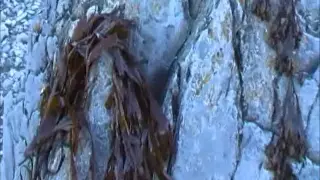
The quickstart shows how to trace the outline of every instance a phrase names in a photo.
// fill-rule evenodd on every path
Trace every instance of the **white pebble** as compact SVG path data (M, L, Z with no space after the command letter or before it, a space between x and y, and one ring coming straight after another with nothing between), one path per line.
M16 57L15 60L15 66L19 66L22 62L22 58L18 57Z
M90 16L96 13L97 13L98 9L98 7L96 6L91 6L87 11L86 15L88 19L89 17L90 19Z
M9 33L8 29L4 24L0 24L0 41L2 41L5 37L9 35Z
M28 35L25 33L20 33L22 34L18 34L16 38L17 41L24 42L24 43L27 42L28 38Z
M8 54L4 53L2 53L2 59L1 59L4 63L4 59L8 57Z
M17 17L17 21L20 21L24 19L27 15L27 14L28 13L24 12L19 16Z
M10 46L8 44L6 45L2 48L2 52L9 52L10 50Z
M20 15L24 12L21 10L19 10L17 14L17 16L22 16Z
M10 86L11 86L13 82L12 81L11 79L7 78L3 81L2 85L4 89L6 89Z

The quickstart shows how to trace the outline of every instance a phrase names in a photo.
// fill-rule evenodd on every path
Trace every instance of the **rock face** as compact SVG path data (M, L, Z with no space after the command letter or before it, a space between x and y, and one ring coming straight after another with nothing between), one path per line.
M83 0L54 0L41 3L36 1L19 11L12 8L18 2L5 0L7 10L1 11L1 60L0 64L1 78L0 112L3 123L3 157L1 163L1 180L20 179L20 175L27 178L27 170L21 163L23 159L23 151L34 135L39 121L38 103L42 86L56 61L59 49L66 37L72 35L72 29L79 18L94 13L109 12L118 6L125 4L124 17L133 20L137 23L131 45L137 58L143 62L148 61L142 67L159 102L163 102L163 109L173 127L177 148L176 154L171 157L168 168L174 179L269 179L273 177L272 172L266 169L267 161L265 154L266 147L274 136L279 136L279 127L274 121L281 113L289 78L278 73L274 67L277 52L268 42L269 24L259 18L252 11L255 0L244 1L230 0L191 0L187 1L171 0L111 0L94 2ZM290 161L293 172L299 179L320 179L320 128L319 121L320 95L319 91L320 75L319 59L320 55L320 28L319 0L300 0L296 6L296 17L302 31L300 46L293 52L296 69L293 79L293 86L298 99L303 129L306 136L307 153L303 162ZM99 173L105 171L109 145L106 127L110 121L110 114L104 107L104 101L111 87L109 64L99 60L94 66L91 77L93 83L89 96L93 99L89 105L89 121L95 142L91 144L86 131L82 132L79 151L75 158L79 179L87 179L92 144L100 153ZM66 157L59 172L48 179L70 179L68 148L53 154L52 170L57 168L54 160L59 160L64 153ZM9 19L4 22L3 16L17 16L16 20ZM33 16L42 7L46 7L39 16ZM28 27L23 33L24 26ZM279 1L269 0L274 3Z

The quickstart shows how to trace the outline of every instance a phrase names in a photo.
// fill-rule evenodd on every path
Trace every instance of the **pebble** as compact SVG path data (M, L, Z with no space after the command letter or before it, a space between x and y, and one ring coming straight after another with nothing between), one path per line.
M11 94L11 96L7 96L6 99L12 103L5 103L7 110L5 111L10 111L10 107L7 106L7 104L14 104L18 99L12 95L12 91L20 91L25 83L24 79L27 74L27 70L23 69L23 70L16 68L21 66L24 62L23 58L26 52L27 48L26 42L29 42L29 37L30 25L28 24L33 16L39 12L42 0L0 0L0 57L0 66L4 66L9 69L4 72L0 72L0 94ZM2 134L0 131L0 162L2 157ZM20 97L20 100L24 99L24 93L16 93L17 97ZM4 117L0 109L0 119ZM0 107L2 102L2 98L0 98ZM0 122L0 127L2 127L2 122Z
M5 24L0 24L0 42L7 36L9 35L9 31L7 27L6 28Z
M61 147L56 148L52 151L50 152L49 156L48 169L51 172L56 172L58 170L60 162L63 160L64 155L64 151L63 147Z
M7 19L5 22L6 25L15 26L16 22L15 20L11 20Z
M16 40L17 40L23 43L26 43L28 39L28 35L25 33L20 33L22 34L18 34L16 38Z
M9 74L11 76L13 76L18 72L14 69L10 69Z
M8 45L6 45L2 48L2 52L9 52L10 50L10 45L6 44Z
M3 81L2 86L5 90L6 89L10 86L12 85L13 81L8 78L7 78Z
M20 15L24 12L21 10L19 10L17 14L17 16L22 16Z
M48 37L46 45L47 47L47 52L49 59L53 59L54 52L56 51L56 47L57 39L56 37Z
M21 65L22 61L22 58L20 57L16 57L15 60L15 66L17 66Z
M37 5L33 5L31 8L31 10L35 10L39 9L39 6Z
M27 16L27 12L23 12L22 14L17 17L17 21L21 21L22 20Z
M2 10L0 13L0 20L2 20L6 19L6 15Z
M23 57L24 53L23 51L17 48L15 48L14 51L15 56L22 57Z
M3 66L5 62L5 58L8 58L3 56L6 55L5 53L4 55L3 54L1 59L0 57L0 66Z
M89 17L94 14L98 11L98 7L96 6L92 6L89 8L88 9L86 14L87 18L91 18Z
M1 57L3 58L7 58L8 56L8 54L4 53L3 52ZM3 59L2 59L3 61L5 60Z
M35 11L30 9L26 11L31 15L35 14Z

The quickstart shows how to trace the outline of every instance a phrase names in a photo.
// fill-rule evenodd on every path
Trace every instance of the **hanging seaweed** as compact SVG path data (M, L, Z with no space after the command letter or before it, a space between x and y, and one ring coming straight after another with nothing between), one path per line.
M267 168L274 172L274 179L278 180L297 179L292 170L291 165L291 160L296 160L294 161L300 162L304 159L306 152L306 138L303 127L302 123L302 119L297 95L295 93L292 79L290 79L284 101L283 110L282 116L279 123L280 127L279 132L279 136L274 135L270 143L266 148L266 154L268 158Z
M268 23L268 44L274 49L276 53L275 70L281 75L283 74L287 76L289 81L281 112L281 117L278 121L278 135L273 135L272 139L265 150L266 155L268 159L267 168L273 172L275 180L292 180L297 179L293 172L291 165L291 159L300 162L304 159L306 151L306 138L304 132L298 98L295 91L293 76L296 70L294 55L294 51L298 49L301 37L302 34L296 19L295 8L295 0L272 1L270 0L255 0L253 4L253 13L261 19Z
M280 74L284 73L288 76L291 76L295 71L295 61L294 57L293 52L299 48L299 44L301 39L302 33L297 21L295 11L296 0L285 0L274 2L270 0L256 0L253 2L252 9L253 13L261 19L268 23L268 42L270 46L274 49L277 55L276 59L275 68Z
M130 60L129 55L118 49L115 49L110 52L115 57L114 66L114 72L112 77L112 81L114 85L113 92L110 94L108 107L112 108L113 115L112 130L112 155L108 163L108 167L106 175L106 180L120 180L124 179L128 180L153 179L154 174L160 179L170 179L166 173L165 166L167 160L171 152L172 135L169 126L168 122L156 100L152 96L143 78L137 69L131 66L135 64Z
M161 179L171 179L166 173L166 162L172 151L172 136L169 123L157 102L151 94L144 78L137 67L137 62L129 51L128 44L129 32L133 22L117 18L114 12L110 14L93 15L88 19L80 19L69 42L64 47L56 65L56 71L51 77L50 83L43 91L40 106L40 122L37 133L25 151L25 158L34 157L35 160L30 179L42 179L59 171L51 172L48 166L50 153L59 146L70 144L71 172L72 179L77 179L74 158L75 154L78 150L79 134L83 127L89 130L85 107L87 103L88 77L91 65L100 57L104 60L111 60L103 57L106 52L113 57L113 71L112 75L113 89L106 103L106 108L111 108L113 119L111 123L112 149L105 149L112 152L108 163L105 179L109 180L144 179L148 180L157 177ZM91 156L91 173L95 173L95 157Z

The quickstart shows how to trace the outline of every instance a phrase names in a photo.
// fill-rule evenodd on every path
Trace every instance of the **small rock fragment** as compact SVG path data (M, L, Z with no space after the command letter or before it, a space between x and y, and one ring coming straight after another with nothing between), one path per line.
M90 19L90 16L96 13L98 9L98 7L96 6L91 6L87 11L86 15L88 19L89 17Z
M1 24L0 27L0 41L1 41L6 37L9 35L9 31L7 27L6 28L5 24Z

